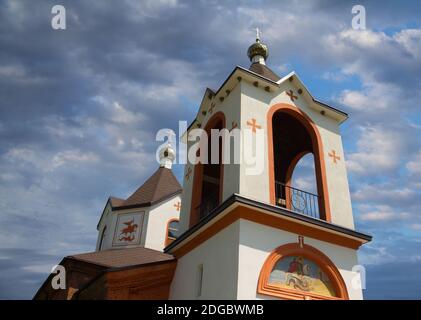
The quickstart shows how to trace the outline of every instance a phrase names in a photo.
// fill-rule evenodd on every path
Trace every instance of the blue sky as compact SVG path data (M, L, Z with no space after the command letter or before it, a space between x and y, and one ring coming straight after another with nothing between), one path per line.
M246 1L180 1L176 0L120 1L59 1L67 8L67 29L59 32L51 28L51 8L57 1L0 1L0 299L31 298L50 270L65 255L93 250L97 236L96 225L108 195L126 197L142 183L155 169L156 132L162 128L177 128L178 120L192 121L206 87L217 88L236 65L249 67L246 51L254 39L254 27L262 29L262 40L270 47L268 65L281 76L295 70L314 96L349 113L351 118L341 126L357 230L372 234L375 240L360 250L360 262L367 267L366 299L420 298L421 278L421 191L421 48L420 3L416 1ZM367 31L351 30L351 9L354 4L364 4L367 15ZM182 166L175 165L175 173L181 179Z

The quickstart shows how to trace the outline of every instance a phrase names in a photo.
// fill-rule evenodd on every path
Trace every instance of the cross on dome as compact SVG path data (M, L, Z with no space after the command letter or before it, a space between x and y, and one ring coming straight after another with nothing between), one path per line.
M268 56L268 47L260 41L260 32L259 28L256 28L256 42L251 45L248 49L247 54L249 58L253 63L256 62L265 65L265 62Z

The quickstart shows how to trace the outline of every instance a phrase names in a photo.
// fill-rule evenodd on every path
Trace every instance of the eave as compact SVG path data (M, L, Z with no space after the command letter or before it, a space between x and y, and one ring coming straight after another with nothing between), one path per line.
M181 235L173 242L164 249L164 253L170 253L174 255L178 258L194 248L196 246L207 239L206 233L212 237L212 227L214 232L218 229L217 224L224 225L230 224L239 219L244 219L276 227L287 231L288 225L292 228L295 228L294 232L299 229L301 234L313 238L350 248L356 249L363 244L371 241L372 236L341 226L294 212L284 208L261 202L235 194L233 195L212 211L197 224L189 229ZM260 218L255 220L250 213L251 211L259 212ZM237 209L236 214L230 214Z
M206 99L217 99L224 94L225 87L230 83L232 87L232 81L239 81L238 76L252 83L259 80L263 86L267 87L271 90L277 89L286 81L292 77L292 82L296 82L296 85L303 88L306 96L310 101L310 106L318 112L323 112L335 119L341 124L348 118L348 114L343 111L331 106L326 103L314 98L310 92L295 72L290 73L276 82L261 75L240 66L236 66L218 89L216 92L208 88L206 89L199 107L199 110L194 120L190 124L187 129L182 135L181 139L185 142L185 133L189 131L201 116L202 106L207 102Z

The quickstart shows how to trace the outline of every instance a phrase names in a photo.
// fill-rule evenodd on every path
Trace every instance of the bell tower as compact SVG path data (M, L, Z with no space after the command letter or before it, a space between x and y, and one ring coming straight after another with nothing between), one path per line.
M265 64L270 52L257 31L256 41L246 51L252 65L247 69L237 65L218 90L206 89L196 117L184 135L188 150L193 150L197 161L185 166L180 223L181 236L164 249L178 258L178 264L171 292L173 298L211 298L243 299L264 298L297 299L362 299L362 290L353 284L360 275L356 272L358 247L371 240L371 236L355 231L343 149L339 127L347 118L347 114L314 98L294 71L281 78ZM313 154L316 185L316 193L294 186L292 177L298 161L308 154ZM196 149L198 136L209 142ZM220 133L212 144L211 132L216 131ZM231 155L229 164L222 160L227 153Z

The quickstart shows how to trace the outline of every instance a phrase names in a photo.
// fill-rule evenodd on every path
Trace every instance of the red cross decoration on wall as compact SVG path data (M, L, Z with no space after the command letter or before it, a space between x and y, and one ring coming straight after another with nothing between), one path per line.
M330 156L328 157L332 157L334 163L336 164L338 162L336 161L341 159L340 156L336 155L336 154L335 150L332 150L331 153L327 154Z
M209 110L209 114L212 114L215 107L215 103L212 102L210 107Z
M289 91L285 93L290 97L291 101L295 101L293 100L298 99L298 97L294 95L294 94L293 90L289 90Z
M192 172L191 168L189 167L188 166L187 173L185 175L186 179L189 180L190 180L190 176Z
M238 127L237 122L234 122L233 120L232 125L232 126L230 130L229 129L230 132L234 129Z
M181 205L181 204L182 203L178 202L174 204L174 208L175 207L177 211L180 211Z
M256 124L256 119L252 118L251 121L247 121L247 125L251 126L253 134L254 133L256 133L256 129L261 129L261 126Z

